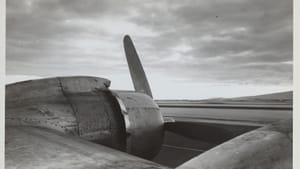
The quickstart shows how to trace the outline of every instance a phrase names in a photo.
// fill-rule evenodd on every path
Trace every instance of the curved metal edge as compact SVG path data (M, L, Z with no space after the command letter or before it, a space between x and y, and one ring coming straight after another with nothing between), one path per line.
M126 111L122 111L124 116L126 125L127 141L127 152L134 155L144 158L148 159L152 159L160 150L163 141L164 131L164 125L162 116L156 103L147 95L143 93L134 92L128 91L114 91L120 101L120 103L126 107Z
M292 169L292 138L289 136L292 134L292 130L291 119L287 120L284 120L274 124L264 127L255 130L244 134L222 144L190 160L176 168L179 169L222 169L241 168L245 169L268 168L279 168Z

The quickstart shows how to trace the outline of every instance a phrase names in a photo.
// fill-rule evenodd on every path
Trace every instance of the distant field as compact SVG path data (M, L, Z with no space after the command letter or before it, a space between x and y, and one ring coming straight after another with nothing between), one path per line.
M169 117L181 121L201 122L210 123L225 123L235 125L262 125L277 121L278 120L288 118L292 118L293 102L292 95L292 91L288 91L290 92L285 92L270 94L263 95L224 99L222 98L215 99L197 100L156 100L164 117L167 118Z
M283 105L292 105L293 101L293 93L292 91L289 91L285 92L276 93L253 96L249 96L233 98L216 98L200 100L175 100L177 99L171 100L156 100L156 101L159 105L172 104L172 105L179 104L239 104L244 104L248 105L252 104L257 105L273 105L271 104L278 105L276 104Z

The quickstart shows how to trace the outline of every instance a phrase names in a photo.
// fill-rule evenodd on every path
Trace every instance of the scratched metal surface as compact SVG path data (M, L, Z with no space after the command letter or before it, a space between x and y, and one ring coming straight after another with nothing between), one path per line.
M153 169L166 169L168 168L155 163L109 148L101 145L95 144L77 137L63 134L49 129L45 129L34 127L29 127L7 126L5 134L5 163L6 169L97 169Z
M77 123L72 108L67 99L63 94L59 80L56 78L52 78L50 79L36 80L28 81L12 84L6 86L6 96L5 119L5 124L8 125L37 126L49 128L66 133L77 134Z
M6 125L9 126L13 125L22 126L32 126L43 127L53 129L64 133L81 136L82 138L122 150L125 150L126 144L125 124L117 102L108 89L110 81L102 78L81 76L77 76L73 77L62 77L28 81L27 81L6 86Z
M63 89L64 96L68 99L73 110L76 118L77 119L79 136L88 140L96 142L114 148L125 151L126 143L126 132L124 120L119 106L117 101L108 89L108 83L102 82L96 78L59 78Z

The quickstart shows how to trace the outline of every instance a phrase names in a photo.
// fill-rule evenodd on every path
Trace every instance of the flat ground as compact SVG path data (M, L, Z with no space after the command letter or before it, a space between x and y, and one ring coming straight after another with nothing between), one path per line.
M199 125L191 128L193 129L185 129L183 133L177 133L177 131L165 131L165 140L160 152L154 160L156 162L171 167L175 167L196 156L220 144L208 141L201 140L189 137L189 134L181 135L192 130L202 131L198 135L203 135L208 137L216 135L222 135L232 137L232 138L236 136L254 129L277 121L283 119L292 118L292 105L293 101L292 92L288 92L276 93L272 94L234 98L220 98L201 100L156 100L166 121L171 119L175 120L175 127L177 123L180 131L180 125L185 124L195 124Z

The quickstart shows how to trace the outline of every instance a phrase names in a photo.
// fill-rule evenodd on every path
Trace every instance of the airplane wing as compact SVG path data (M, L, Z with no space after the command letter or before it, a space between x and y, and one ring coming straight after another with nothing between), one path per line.
M29 168L34 169L77 169L107 169L111 168L118 169L132 169L136 168L147 169L149 168L154 169L160 169L167 168L158 164L133 156L107 147L87 141L78 137L68 135L49 129L36 127L14 126L7 126L5 134L5 163L7 169Z
M271 125L266 126L246 133L228 141L182 164L176 169L221 169L225 168L248 169L254 169L261 168L259 169L276 168L286 168L284 169L292 168L292 119L282 120Z

